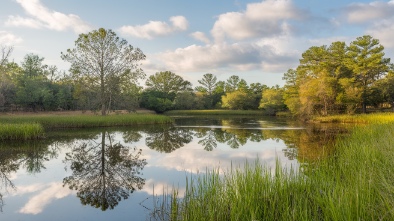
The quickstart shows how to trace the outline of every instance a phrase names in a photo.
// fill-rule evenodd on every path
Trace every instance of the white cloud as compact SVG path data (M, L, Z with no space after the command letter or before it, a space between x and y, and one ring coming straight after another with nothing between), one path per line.
M45 28L58 31L63 31L71 29L76 33L86 32L92 29L92 27L78 16L73 14L65 14L49 9L43 5L39 0L16 0L23 8L30 17L26 18L19 16L9 16L7 21L4 23L8 26L20 26L32 28Z
M175 32L187 30L188 26L188 22L186 18L183 16L174 16L170 18L170 20L171 24L161 21L151 21L148 23L144 25L130 26L122 26L119 31L125 35L128 35L133 36L138 38L151 39L155 38L159 36L164 36L169 35Z
M209 38L202 32L196 32L189 34L195 39L199 41L203 42L207 44L211 43L210 42Z
M295 7L291 1L265 0L259 3L248 4L247 9L243 12L230 12L220 15L215 23L211 32L217 42L221 42L226 37L237 40L258 37L269 37L283 34L289 32L291 28L286 20L298 20L303 19L306 13Z
M0 31L0 45L3 45L12 46L16 44L21 43L23 41L22 38L19 37L14 35L14 34L4 31Z
M394 16L394 1L385 2L379 1L373 1L375 2L365 3L355 3L351 4L344 9L346 16L348 22L353 23L357 23L372 22L378 19L383 19L387 18L392 17Z
M62 183L52 183L47 186L47 188L43 190L39 193L31 198L29 200L19 211L20 213L29 214L38 214L42 212L46 205L47 205L56 199L61 199L73 193L70 189L63 187ZM34 191L34 186L33 189Z
M393 39L394 33L394 19L390 19L386 20L383 20L379 22L377 22L366 31L367 33L375 38L380 40L380 42L384 47L389 48L394 48L394 43Z
M282 72L293 66L297 61L298 53L289 50L285 51L277 48L273 45L257 43L237 43L229 44L223 43L203 46L193 45L183 48L179 48L174 51L170 51L162 53L156 56L158 62L162 61L165 69L177 72L192 71L204 71L204 72L217 69L233 69L241 71L259 70L269 72Z

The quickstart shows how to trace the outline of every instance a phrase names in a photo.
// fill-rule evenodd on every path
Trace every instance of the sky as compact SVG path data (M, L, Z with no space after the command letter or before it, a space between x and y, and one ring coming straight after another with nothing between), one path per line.
M370 35L379 40L385 48L386 57L394 58L394 1L318 0L206 0L113 0L1 0L0 13L0 45L14 47L11 59L20 64L26 54L33 53L45 58L44 63L57 66L59 70L68 71L70 64L61 60L60 54L70 48L74 48L74 43L80 33L86 33L99 28L111 29L133 46L141 49L147 57L142 66L147 76L163 71L171 71L198 86L198 81L205 73L212 73L220 80L225 80L234 74L250 83L260 83L271 86L284 84L283 75L288 69L296 67L303 52L312 46L330 45L333 41L344 41L348 44L363 35Z

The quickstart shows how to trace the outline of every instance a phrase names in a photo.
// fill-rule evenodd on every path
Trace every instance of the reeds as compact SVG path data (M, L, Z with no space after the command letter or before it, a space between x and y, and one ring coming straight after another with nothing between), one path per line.
M354 129L349 137L344 138L336 143L336 150L333 155L314 164L310 164L297 170L292 168L281 168L278 161L276 168L271 169L258 162L253 164L247 163L243 166L234 168L220 176L219 170L207 171L205 174L187 178L187 189L185 195L181 198L176 198L176 194L169 194L167 202L171 202L170 210L155 219L169 220L394 220L394 130L394 124L375 124Z
M44 136L44 129L40 124L34 123L11 124L10 124L9 123L5 124L0 124L0 139L1 141L6 140L29 140L43 138Z
M41 124L45 128L77 128L100 127L123 126L139 125L146 124L162 124L171 123L172 119L167 116L151 114L126 114L122 115L99 116L95 115L39 115L17 116L0 116L0 123L34 123Z
M373 114L368 114L348 115L336 115L320 117L316 117L312 119L312 122L325 123L360 123L364 124L371 123L387 123L394 122L394 113L375 113Z

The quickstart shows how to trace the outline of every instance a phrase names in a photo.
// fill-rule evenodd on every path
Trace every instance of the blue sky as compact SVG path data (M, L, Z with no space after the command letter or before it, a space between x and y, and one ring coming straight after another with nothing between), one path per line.
M289 68L296 67L303 51L312 46L328 45L334 41L340 40L349 43L357 37L368 34L380 40L381 44L385 46L386 57L394 57L394 1L308 0L266 0L262 1L238 0L201 0L197 1L179 0L119 0L113 1L93 0L2 0L0 11L0 45L11 45L15 48L12 57L18 64L27 53L34 53L45 58L45 64L56 65L61 70L68 70L69 64L60 60L60 53L72 48L78 35L102 27L113 30L132 45L141 49L148 56L142 67L148 75L167 70L172 71L198 87L197 81L206 73L211 73L217 76L219 80L225 80L232 75L238 75L249 83L259 82L271 86L276 84L283 85L282 76Z

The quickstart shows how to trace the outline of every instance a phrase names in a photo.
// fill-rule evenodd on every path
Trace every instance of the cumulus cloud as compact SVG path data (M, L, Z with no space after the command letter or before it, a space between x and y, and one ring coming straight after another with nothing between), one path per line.
M5 23L7 26L26 27L38 29L45 28L53 30L60 31L72 30L77 33L85 32L91 30L92 28L88 23L82 20L79 16L72 14L66 14L56 11L49 9L42 4L39 0L16 0L30 17L22 17L18 15L16 16L11 15Z
M169 35L175 32L182 31L184 31L188 29L188 23L187 19L183 16L174 16L169 19L171 24L166 23L168 22L158 21L151 21L144 25L130 26L122 26L119 31L125 35L127 35L139 38L150 39L156 38L156 37Z
M4 45L11 46L19 43L23 41L22 38L19 37L14 35L14 34L4 31L0 31L0 45Z
M394 2L393 0L388 2L376 1L368 3L354 3L347 6L344 11L345 14L348 22L353 23L359 23L372 22L378 19L385 19L390 17L394 17Z
M207 44L211 43L210 42L209 38L202 32L196 32L189 34L195 39L199 41L203 42Z
M216 41L218 42L222 41L226 37L237 40L241 40L249 38L260 37L269 37L290 32L291 27L288 23L288 20L300 20L304 18L307 13L295 7L291 1L266 0L259 3L248 4L246 10L243 12L230 12L220 15L215 23L211 32Z
M275 71L282 72L297 62L297 56L291 51L284 52L272 45L260 43L237 43L229 44L223 43L203 46L193 45L183 48L179 48L174 51L170 51L159 54L157 57L159 61L163 61L166 69L177 71L203 71L226 68L235 69L241 71L258 70L270 72Z

